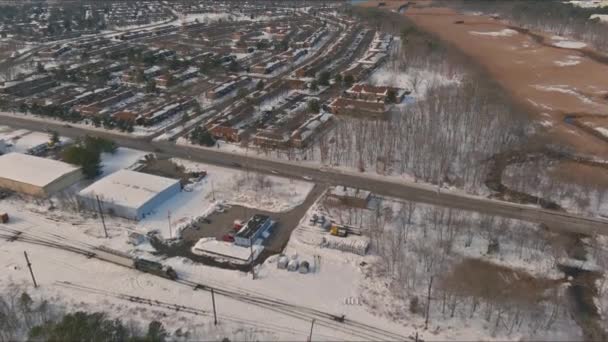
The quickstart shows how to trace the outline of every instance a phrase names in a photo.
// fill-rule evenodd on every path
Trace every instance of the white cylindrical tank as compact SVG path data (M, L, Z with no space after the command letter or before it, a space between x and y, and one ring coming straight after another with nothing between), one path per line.
M287 256L281 255L283 256L280 256L277 262L277 268L280 269L287 269L289 261L289 259Z
M310 268L309 262L305 261L302 261L299 266L299 270L298 268L299 273L304 274L308 273Z
M293 272L297 271L299 266L299 263L297 259L293 259L291 260L290 260L287 266L287 270Z

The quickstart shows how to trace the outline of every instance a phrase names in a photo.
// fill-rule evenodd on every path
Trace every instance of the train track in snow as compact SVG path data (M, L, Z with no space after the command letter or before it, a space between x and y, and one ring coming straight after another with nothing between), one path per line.
M143 305L191 314L196 316L213 317L213 312L208 310L158 300L112 291L91 287L71 282L62 281L58 281L54 284L68 289L110 297ZM269 322L262 323L257 321L239 318L234 316L219 313L217 316L219 321L226 321L243 325L255 327L270 332L274 332L285 333L298 336L303 336L308 337L309 331L296 329L292 327L276 324ZM316 334L315 336L326 338L327 340L336 339L336 336L332 336L320 334Z
M380 328L320 310L300 305L293 304L288 302L258 293L253 293L237 287L227 288L223 283L214 286L187 279L179 278L173 282L192 288L194 290L212 291L216 294L247 304L270 310L283 315L310 322L314 319L316 325L325 327L339 332L348 336L353 336L363 340L386 341L397 341L414 340L413 336L405 336ZM111 253L106 249L102 249L87 243L72 240L56 234L46 234L49 236L43 236L0 225L0 237L8 241L18 241L62 250L79 254L88 258L95 258L102 261L112 263L135 270L132 259L121 253Z

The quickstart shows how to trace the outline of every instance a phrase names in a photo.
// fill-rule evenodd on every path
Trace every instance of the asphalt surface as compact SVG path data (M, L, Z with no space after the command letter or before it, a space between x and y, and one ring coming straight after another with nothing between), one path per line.
M273 173L295 178L307 178L316 183L324 184L343 185L369 190L378 195L393 197L406 200L483 213L498 216L546 224L552 230L594 235L608 235L608 220L543 209L535 207L469 195L459 192L443 190L438 193L437 188L423 184L346 171L330 168L320 167L296 161L285 161L235 154L219 150L179 145L165 141L153 142L146 138L131 135L73 127L65 124L38 121L28 118L22 118L0 115L0 124L36 131L56 131L63 136L74 138L90 134L111 139L121 146L199 162L234 168L244 168L265 173Z

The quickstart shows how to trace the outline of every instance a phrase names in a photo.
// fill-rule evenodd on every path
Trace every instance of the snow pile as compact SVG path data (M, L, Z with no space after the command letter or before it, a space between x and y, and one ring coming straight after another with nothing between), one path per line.
M571 49L580 49L585 48L587 44L582 42L566 40L561 40L556 41L553 42L552 45L557 47Z
M338 237L327 234L327 236L323 237L322 247L348 252L360 255L365 255L369 249L370 241L368 237L349 236L345 238Z
M594 130L598 132L602 135L606 137L608 137L608 128L600 127L594 127Z
M510 29L502 29L504 30L496 31L485 31L487 32L481 31L469 31L470 34L475 35L487 36L498 37L508 37L517 34L517 31Z

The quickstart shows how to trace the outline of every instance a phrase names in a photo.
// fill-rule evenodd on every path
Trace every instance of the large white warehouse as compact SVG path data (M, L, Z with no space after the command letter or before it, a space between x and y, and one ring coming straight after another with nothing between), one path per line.
M41 197L49 196L57 192L61 191L77 182L83 178L80 168L71 165L60 161L14 152L6 154L0 156L0 188L8 189L20 193Z
M138 220L153 212L156 207L181 191L181 186L179 180L172 179L129 170L120 170L105 177L94 183L80 192L81 203L91 210L98 210L97 197L100 200L103 211L110 214L134 220Z

